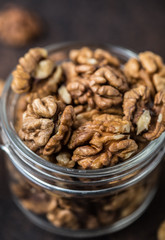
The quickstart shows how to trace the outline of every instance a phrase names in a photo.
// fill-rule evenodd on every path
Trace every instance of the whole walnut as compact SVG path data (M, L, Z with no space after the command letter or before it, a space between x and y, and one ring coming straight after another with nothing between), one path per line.
M0 12L0 37L2 42L9 45L18 47L23 46L27 44L32 40L39 36L42 32L42 23L38 16L30 11L17 6L12 6L10 7L5 9Z

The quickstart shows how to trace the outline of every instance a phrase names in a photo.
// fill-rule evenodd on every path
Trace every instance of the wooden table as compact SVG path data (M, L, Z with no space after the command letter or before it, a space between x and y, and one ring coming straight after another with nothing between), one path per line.
M150 50L159 54L165 58L165 1L149 1L129 0L125 1L97 0L50 0L46 1L42 0L29 1L21 0L13 1L14 3L22 5L36 11L42 16L45 21L46 28L45 35L33 44L21 49L16 49L0 44L0 77L6 78L9 73L15 66L19 57L30 47L35 46L44 46L52 43L64 41L75 40L106 42L122 46L133 49L138 52L145 50ZM13 202L10 195L7 184L7 176L4 165L3 156L0 152L0 240L62 240L64 238L50 234L33 225L18 209ZM142 217L129 227L115 234L98 238L96 239L123 240L152 240L156 239L156 234L158 226L165 217L165 163L160 182L160 187L156 196L152 203ZM5 3L5 0L0 2L1 9Z

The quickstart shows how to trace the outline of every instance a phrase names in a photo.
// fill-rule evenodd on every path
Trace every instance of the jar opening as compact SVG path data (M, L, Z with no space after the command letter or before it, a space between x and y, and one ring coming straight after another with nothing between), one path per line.
M9 111L12 109L14 112L14 106L15 102L14 101L10 107L8 104L9 102L14 95L10 87L12 79L12 76L10 75L7 80L2 96L1 103L1 120L2 128L4 132L10 147L14 150L13 151L25 157L29 162L45 169L46 170L51 171L57 173L70 174L76 176L82 175L86 177L107 176L105 175L116 174L126 171L144 162L146 158L150 157L153 153L159 149L161 144L164 140L165 135L164 133L157 139L151 142L141 151L134 156L124 162L114 166L95 170L88 170L72 169L64 167L59 166L53 163L47 161L43 159L30 150L21 140L16 133L13 123L9 117ZM137 54L130 50L121 47L113 46L108 44L102 45L104 44L95 44L111 51L113 54L118 56L124 60L126 60L131 57L137 57ZM82 43L76 43L72 42L70 43L63 43L59 44L51 45L46 48L50 53L61 50L65 49L67 50L73 48L84 46L84 44L90 46L94 44Z

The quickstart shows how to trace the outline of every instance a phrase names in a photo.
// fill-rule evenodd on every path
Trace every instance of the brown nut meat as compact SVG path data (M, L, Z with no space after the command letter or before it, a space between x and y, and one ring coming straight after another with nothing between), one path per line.
M72 229L77 229L79 227L78 224L77 217L72 213L74 212L68 209L62 209L58 207L58 208L54 210L49 212L48 214L47 212L47 218L51 223L57 227L64 227Z
M145 52L143 52L139 54L139 58L142 65L145 70L150 74L152 74L156 72L163 67L163 63L162 58L158 55L154 54L153 52L147 51Z
M55 115L57 111L57 107L58 107L55 101L54 97L50 96L47 96L47 97L40 99L39 98L34 100L32 103L33 110L35 113L36 114L40 117L47 118L51 118Z
M96 66L88 64L84 58L91 56L92 52L89 53L87 49L83 53L84 49L74 50L70 52L71 59L77 63L79 54L82 58L82 53L86 55L83 55L83 61L79 61L80 65L76 65L68 62L63 64L64 73L66 77L66 86L68 91L73 99L76 105L85 104L91 109L95 107L102 109L106 109L114 105L121 103L122 97L121 92L128 90L127 80L119 69L118 70L109 66L107 66L100 68L96 71ZM98 48L94 53L96 53L97 58L102 60L105 56L111 58L108 52L104 51Z
M93 57L93 52L90 48L86 47L84 47L80 49L75 49L71 50L69 54L69 58L74 62L80 64L88 64L93 65L97 64L97 62Z
M0 79L0 97L1 95L2 94L5 82L3 79Z
M52 96L49 96L42 99L35 99L32 103L27 106L27 110L23 113L23 120L22 127L19 132L19 135L22 140L26 142L24 143L27 144L30 149L35 151L40 147L44 146L48 141L52 133L54 128L54 124L52 119L51 118L56 114L57 108L57 104L55 100Z
M42 98L47 96L49 95L53 95L57 93L58 87L61 82L63 78L62 77L63 71L62 73L62 68L59 66L58 65L56 69L50 77L43 81L40 81L33 84L33 88L32 89L26 96L26 100L29 104L30 103L35 99L38 98Z
M108 51L101 49L97 49L94 51L87 47L84 47L78 50L74 49L75 50L71 50L69 56L71 60L77 64L84 65L82 64L91 65L96 65L101 66L109 64L113 66L117 66L118 67L120 63L118 59L114 56L111 55Z
M138 117L137 116L137 120L135 120L135 122L137 126L137 135L138 135L145 130L148 130L151 119L150 111L149 110L139 109L143 111L141 112L140 110L140 113Z
M132 58L128 60L124 66L124 72L125 74L128 78L128 80L133 78L134 79L138 78L139 77L140 65L139 61L135 58ZM131 80L130 81L131 83Z
M72 100L70 93L68 92L66 87L67 86L63 85L58 89L58 94L61 100L66 104L71 104Z
M127 140L120 140L122 141L112 143L109 148L110 152L114 154L114 152L116 156L121 158L123 160L128 159L131 155L137 151L138 147L138 146L134 140L130 139L125 139Z
M19 94L24 92L28 92L30 90L31 84L31 77L29 73L25 72L22 66L21 65L17 65L16 70L12 72L13 76L13 80L11 86L14 92L19 93Z
M20 7L12 6L9 8L3 9L0 13L0 37L2 41L6 44L13 46L20 47L25 45L35 38L37 37L41 34L42 30L41 22L39 18L33 13L27 10Z
M119 91L124 92L128 90L128 85L127 80L124 75L120 70L113 68L109 66L105 66L107 67L102 67L97 70L91 77L90 81L96 82L102 84L109 83L110 86L114 87L119 90ZM90 86L94 92L96 91L93 86L93 83L91 83Z
M76 119L74 125L77 129L80 125L81 126L86 122L92 120L95 115L100 113L99 112L99 111L95 109L93 109L89 111L84 111L84 110L83 108L82 112L76 114Z
M152 79L152 78L149 73L148 73L143 69L141 69L139 73L139 78L136 84L133 86L131 87L138 87L139 85L143 85L147 87L148 87L149 90L152 97L154 97L155 93L155 90L154 85Z
M122 94L119 92L123 92L127 90L128 90L128 85L126 80L124 76L120 71L115 69L108 66L107 67L103 67L99 69L92 75L91 74L89 85L94 95L94 99L95 103L98 108L103 109L109 108L113 105L117 105L122 102Z
M110 134L107 133L103 135L105 136L99 137L98 134L94 134L93 138L92 139L89 143L91 145L87 146L83 146L79 147L74 151L72 159L75 161L77 161L80 166L84 169L96 169L101 168L105 166L112 166L118 163L118 158L124 160L128 158L134 153L135 153L138 147L135 141L131 139L122 140L125 136L121 134L116 137L116 138ZM118 140L120 135L121 140L113 142L113 140L118 138Z
M38 68L38 65L42 59L46 59L47 57L47 52L45 49L41 48L33 48L35 49L30 49L23 57L19 59L19 64L16 69L13 73L13 77L12 86L13 91L20 94L21 93L30 91L32 79L36 73L36 71L40 71L44 72L44 78L48 77L52 72L54 68L54 64L50 60L43 65ZM39 75L43 77L43 74Z
M104 166L110 166L110 164L112 156L111 152L107 149L108 150L104 150L104 145L108 144L109 141L114 138L113 137L112 134L106 134L106 136L102 137L101 137L99 133L95 132L92 138L89 142L89 145L81 146L77 148L76 149L73 153L73 155L72 159L78 163L83 169L96 169L101 168Z
M93 121L86 122L86 123L73 132L71 139L68 145L68 147L72 149L76 148L73 153L72 159L77 162L83 168L89 168L93 169L100 168L104 166L112 165L117 156L113 156L108 147L113 141L119 140L127 138L130 132L131 124L129 121L122 120L122 118L118 116L106 114L95 116ZM85 144L89 143L89 145Z
M164 240L165 238L165 221L163 221L159 227L157 234L157 239L160 240Z
M37 192L33 187L33 193L32 191L30 192L28 197L24 199L21 200L21 203L25 209L27 209L37 214L46 214L46 213L51 211L55 209L56 209L57 205L57 200L53 198L52 198L48 195L43 192Z
M71 154L68 152L61 151L56 157L57 163L57 165L65 167L72 168L75 166L75 162L72 160L71 159Z
M161 70L161 71L153 75L153 82L155 87L158 93L160 91L165 91L165 65L164 65Z
M45 146L50 138L57 123L59 114L63 111L64 107L65 107L63 103L59 101L56 101L54 97L52 96L47 96L47 97L40 99L36 99L31 103L33 104L28 104L27 109L23 114L22 128L19 131L19 135L20 137L31 150L36 151L40 148Z
M74 79L76 80L71 82L67 85L67 89L70 94L76 105L83 104L83 105L86 104L90 107L88 108L93 108L95 104L94 101L92 92L89 87L88 88L89 83L88 79L80 78L80 77L76 79Z
M96 69L96 67L92 65L87 65L83 64L85 65L79 65L75 66L75 69L77 73L83 75L84 77L89 75L93 73Z
M122 134L129 133L130 133L131 127L131 122L124 120L120 116L116 115L104 114L96 115L99 113L95 110L92 111L88 113L91 115L89 117L90 119L92 114L93 116L93 121L87 121L74 131L68 145L70 149L73 149L84 144L85 143L90 141L94 135L96 133L97 133L101 136L103 136L107 134L107 140L117 140L122 138L126 136Z
M45 147L43 153L43 155L50 155L53 153L59 152L63 146L67 144L71 135L71 132L74 120L75 120L75 115L73 107L70 105L68 106L66 106L64 110L58 114L58 118L56 124L55 123L54 135L50 138Z
M139 85L143 85L148 87L150 91L152 96L154 96L155 92L154 86L152 82L152 78L148 72L145 72L147 71L143 69L138 59L132 58L128 60L128 61L124 66L124 72L127 77L128 81L131 85L131 88L138 87Z
M133 119L135 111L137 111L138 108L143 109L145 109L145 106L148 101L149 101L150 97L149 89L145 86L141 85L139 85L139 87L131 89L132 90L127 91L124 95L123 107L124 119L129 120L129 121Z
M156 113L157 117L156 126L154 125L154 130L152 125L150 130L142 136L148 140L153 140L159 137L165 130L165 91L159 91L155 96L154 105L154 109Z
M97 169L107 166L113 166L113 164L111 164L112 160L112 154L108 151L104 151L106 152L102 152L94 155L88 156L80 156L78 153L77 155L75 154L73 158L74 161L78 161L78 163L81 167L83 169Z
M100 62L99 65L101 66L110 64L111 65L117 67L121 64L120 63L119 59L112 55L107 51L99 48L95 50L94 53L94 58L96 59Z
M74 63L72 62L63 62L61 65L61 66L66 77L66 81L67 83L76 80L74 79L78 77L78 73L76 71L75 67L76 67Z
M82 125L86 122L92 120L94 120L96 116L102 115L103 114L114 115L116 119L116 115L120 116L118 117L122 116L123 112L122 113L122 108L118 107L118 108L113 107L115 108L110 107L112 108L104 110L102 110L100 111L96 109L88 110L90 111L85 111L86 109L85 107L81 108L79 107L81 106L76 107L80 109L78 109L74 108L74 110L78 111L78 110L81 112L77 112L76 115L76 119L74 124L75 128L76 128Z

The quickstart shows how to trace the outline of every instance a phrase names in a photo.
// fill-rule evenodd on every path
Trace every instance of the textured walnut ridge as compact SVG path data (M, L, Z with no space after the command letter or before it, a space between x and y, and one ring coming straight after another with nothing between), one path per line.
M82 47L84 48L71 50L68 55L69 60L62 62L57 66L53 59L50 59L46 50L41 48L36 48L32 49L20 59L16 69L13 73L12 89L17 93L24 93L20 98L25 102L18 105L22 108L17 110L16 123L16 129L20 137L29 148L45 159L63 167L86 169L97 169L110 166L113 166L126 160L145 147L148 142L157 138L165 131L165 66L161 57L151 52L147 51L139 54L137 58L130 58L123 66L118 59L106 50L102 49L91 49L87 47Z
M126 79L122 71L115 67L119 67L119 60L106 51L101 49L97 49L93 51L88 48L83 48L79 50L72 50L70 53L70 57L73 62L67 62L63 63L63 69L66 76L66 83L67 89L74 101L75 105L87 105L88 110L94 108L100 109L106 109L111 107L111 106L120 104L122 101L122 95L128 88L128 84Z
M162 58L160 56L148 51L145 51L147 52L140 53L138 57L138 59L132 58L128 60L124 67L124 71L130 84L134 86L143 85L147 86L149 89L152 96L156 95L155 94L155 90L157 91L164 90L160 87L163 86L163 80L161 79L164 75L164 71L162 71L162 70L164 66Z
M63 145L66 145L69 139L74 118L74 112L72 106L66 106L62 102L58 101L57 102L53 96L48 96L41 99L35 99L32 103L28 105L26 110L23 115L23 120L22 127L19 132L20 137L31 150L36 151L43 146L43 155L49 155L56 152L60 151Z
M131 123L126 120L122 120L122 118L118 116L106 114L103 114L94 116L94 121L88 121L73 132L71 139L68 146L70 149L74 149L72 160L76 161L83 168L90 168L95 169L100 168L104 166L112 166L119 162L119 159L125 160L134 153L137 149L137 145L134 140L130 139Z
M1 95L2 94L5 82L3 79L0 79L0 97Z
M157 239L160 240L164 240L165 238L165 221L164 221L160 224L157 234Z

